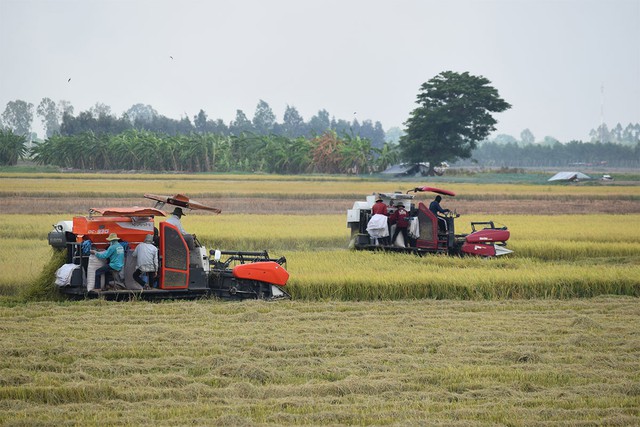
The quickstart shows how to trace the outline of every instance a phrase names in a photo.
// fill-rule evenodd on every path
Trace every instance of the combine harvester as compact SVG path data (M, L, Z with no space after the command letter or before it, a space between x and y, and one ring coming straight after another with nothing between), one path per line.
M492 221L471 223L472 233L468 234L455 234L455 219L460 216L454 212L436 216L423 202L414 203L415 194L408 193L428 192L455 197L455 192L426 186L412 189L405 194L399 192L393 193L378 193L367 197L367 201L356 201L351 209L347 210L347 226L351 231L350 247L362 250L385 250L414 253L420 255L430 253L439 253L451 255L471 255L485 257L494 257L512 253L505 245L511 234L506 227L496 228ZM401 202L410 215L409 242L404 242L403 235L399 234L396 240L389 245L382 245L373 230L367 231L370 220L372 216L371 209L378 196L388 206L390 216L396 210L396 206ZM393 236L395 225L391 225L388 235Z
M290 298L283 288L290 276L284 267L285 258L271 259L266 251L254 252L207 250L194 235L182 234L177 227L164 221L155 226L154 218L167 216L161 209L165 204L183 209L202 210L217 213L222 211L196 202L183 195L165 196L146 194L145 198L157 201L154 207L94 208L89 210L89 215L74 217L72 221L58 221L48 236L49 243L55 250L67 250L67 259L62 282L59 269L57 284L62 294L73 299L99 297L116 300L137 297L148 299L166 299L215 297L226 300ZM123 280L117 278L106 284L110 290L95 289L95 265L100 262L97 258L82 251L83 242L89 240L92 247L98 250L105 250L109 243L106 239L112 233L116 233L120 240L127 243ZM149 235L154 236L154 244L158 247L159 267L157 278L151 289L146 290L132 278L136 267L132 252Z

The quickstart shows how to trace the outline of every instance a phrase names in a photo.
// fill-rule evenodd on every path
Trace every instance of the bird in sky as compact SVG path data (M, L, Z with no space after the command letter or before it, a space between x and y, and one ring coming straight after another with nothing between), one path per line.
M168 56L173 60L174 59L173 56Z
M71 79L70 77L68 80L68 84L71 80Z

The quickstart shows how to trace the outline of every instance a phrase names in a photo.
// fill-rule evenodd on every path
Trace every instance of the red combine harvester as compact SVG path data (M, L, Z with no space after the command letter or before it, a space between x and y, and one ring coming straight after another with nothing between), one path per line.
M58 285L61 292L70 298L102 297L112 299L127 299L133 296L148 299L166 299L216 297L226 300L290 298L282 288L286 285L289 275L284 266L286 258L271 259L266 251L254 252L211 250L209 254L193 234L184 234L175 226L165 221L155 225L154 218L167 216L161 209L165 204L186 209L207 211L217 213L222 211L196 202L183 195L165 196L146 194L145 198L156 201L155 207L101 208L90 209L88 216L74 217L72 221L58 221L48 236L49 245L58 250L67 250L67 261L64 278ZM123 277L97 291L95 281L95 272L98 259L82 250L84 242L88 240L94 249L105 250L109 243L105 238L114 232L127 247ZM131 252L149 235L154 236L154 244L158 247L159 269L156 279L150 283L150 289L145 289L134 280L135 262ZM110 285L110 290L103 289Z
M460 216L454 212L449 212L443 215L436 215L422 202L414 203L415 194L408 193L429 192L449 196L456 196L450 191L427 186L411 189L405 194L399 192L393 193L378 193L367 197L367 201L357 201L347 212L347 226L351 231L350 247L363 250L385 250L415 253L420 255L428 253L442 253L452 255L470 255L486 257L494 257L512 253L505 245L511 234L506 227L497 228L492 221L471 223L472 234L455 234L455 219ZM404 237L400 233L395 242L386 245L381 243L383 235L393 236L395 225L389 225L388 230L368 228L372 215L372 207L379 197L388 207L389 216L393 214L400 202L409 213L408 242L404 242Z

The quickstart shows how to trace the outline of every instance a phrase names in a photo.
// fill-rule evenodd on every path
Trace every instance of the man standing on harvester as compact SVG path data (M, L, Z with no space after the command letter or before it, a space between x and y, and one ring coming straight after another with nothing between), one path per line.
M405 208L403 202L396 203L396 211L392 214L390 218L392 223L395 223L396 226L395 231L391 240L391 244L393 245L399 233L402 233L404 241L404 248L409 246L408 234L409 220L409 212Z
M376 228L383 231L378 231L379 235L379 240L382 245L389 245L388 218L388 211L387 206L384 202L381 196L377 196L376 201L371 210L372 216L367 227Z

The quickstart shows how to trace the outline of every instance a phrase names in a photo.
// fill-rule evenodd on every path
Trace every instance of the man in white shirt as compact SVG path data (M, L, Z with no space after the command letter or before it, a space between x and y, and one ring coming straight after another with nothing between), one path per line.
M180 220L181 216L185 215L181 208L175 208L171 215L165 222L170 224L174 226L179 230L183 237L189 249L192 250L196 247L196 236L187 232L182 225Z
M145 236L145 240L136 247L132 255L136 258L136 269L133 275L134 280L146 289L150 289L149 283L151 284L158 271L158 248L152 244L154 236L150 235ZM149 284L145 283L141 276L145 273L148 273Z
M188 234L181 224L181 217L185 215L184 214L181 208L177 207L178 208L175 208L171 215L166 221L168 223L176 227L183 235Z

